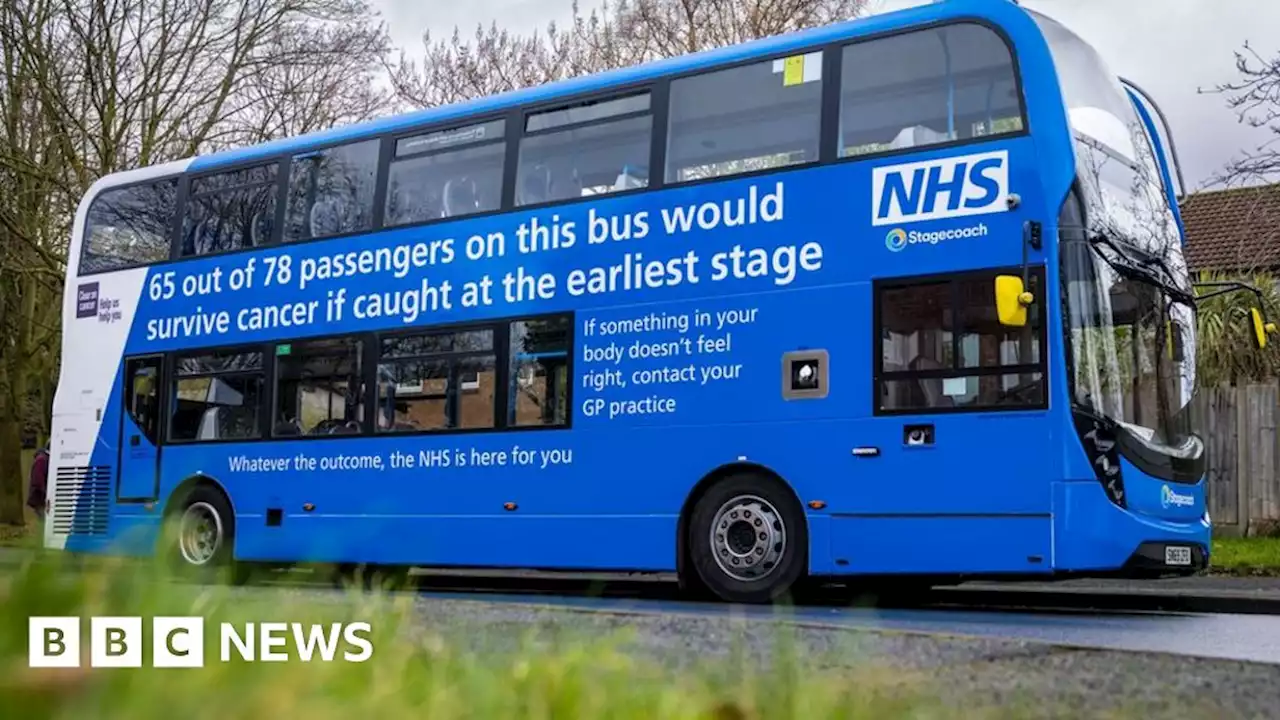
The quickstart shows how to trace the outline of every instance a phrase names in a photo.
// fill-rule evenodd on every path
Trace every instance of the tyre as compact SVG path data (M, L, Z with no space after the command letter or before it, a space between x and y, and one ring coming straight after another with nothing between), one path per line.
M691 563L700 583L722 600L743 603L763 603L776 600L786 594L794 583L804 575L807 562L807 529L800 505L786 487L774 478L758 474L738 474L714 483L697 502L690 517L688 542Z
M247 567L236 563L233 556L235 520L230 504L221 492L208 485L197 485L168 517L165 536L166 550L170 567L182 578L204 582L223 580L238 584L247 581Z

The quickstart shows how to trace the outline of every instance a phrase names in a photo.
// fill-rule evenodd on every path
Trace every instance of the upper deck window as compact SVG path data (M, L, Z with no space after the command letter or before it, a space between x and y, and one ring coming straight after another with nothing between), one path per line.
M284 234L285 241L312 239L368 230L372 228L375 187L376 183L380 141L370 140L302 154L293 158L290 171L288 205Z
M384 225L394 226L418 223L442 218L459 217L496 210L500 207L505 150L505 120L494 121L397 139L389 173Z
M526 124L526 136L521 140L516 205L529 205L605 194L647 186L653 120L648 92L635 95L562 107L529 115Z
M671 85L669 134L666 167L666 182L675 183L808 163L818 160L820 133L822 89L822 52L777 59L675 80Z
M526 123L526 132L533 133L540 131L609 119L623 115L648 112L650 108L650 94L644 93L637 95L570 106L537 113L530 115Z
M191 179L185 212L181 251L181 256L204 255L266 245L272 241L276 222L278 163L271 163L254 167Z
M1022 105L1010 51L1005 42L989 28L974 24L959 24L886 37L853 44L843 50L839 150L842 157L939 144L1018 132L1023 129Z
M170 238L175 211L177 180L169 179L160 181L106 190L93 201L88 212L79 272L83 274L156 263L169 259Z

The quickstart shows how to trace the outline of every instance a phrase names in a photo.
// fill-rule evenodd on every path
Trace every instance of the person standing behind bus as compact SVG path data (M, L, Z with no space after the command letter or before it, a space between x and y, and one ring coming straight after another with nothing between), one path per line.
M47 442L36 454L30 471L29 486L27 505L32 508L36 515L40 524L43 525L46 513L47 477L49 461L49 445Z

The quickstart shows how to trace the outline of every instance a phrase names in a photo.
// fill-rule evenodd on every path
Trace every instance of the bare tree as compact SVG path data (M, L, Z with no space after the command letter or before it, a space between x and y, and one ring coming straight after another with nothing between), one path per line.
M219 144L248 145L276 138L295 136L331 127L356 123L371 119L388 110L391 97L377 82L377 72L389 50L387 35L382 27L328 23L304 25L294 29L274 31L269 41L268 52L277 59L248 77L237 97L237 111L233 112L224 132L217 137Z
M1235 111L1240 123L1256 128L1269 130L1272 137L1265 142L1233 158L1213 178L1214 182L1229 185L1256 184L1262 182L1276 182L1280 177L1280 51L1268 59L1246 42L1241 50L1235 53L1235 63L1239 77L1237 81L1221 84L1208 91L1225 95L1228 107Z
M62 142L53 134L50 114L41 106L39 88L32 75L43 70L28 63L29 52L56 53L60 49L50 26L49 15L41 3L17 0L11 11L0 10L0 159L0 523L16 523L23 519L21 449L24 436L34 428L39 432L48 432L48 407L58 346L58 326L67 220L73 191L62 160Z
M93 181L108 173L367 118L383 109L388 98L376 90L372 75L384 67L388 33L365 0L10 0L0 5L0 523L21 522L22 474L18 459L23 433L46 434L58 356L62 278L71 222L80 199Z
M322 107L342 106L368 88L334 86L333 77L353 77L379 61L387 48L386 29L369 21L373 16L365 0L168 0L160 4L149 0L25 0L46 6L54 45L26 55L46 109L67 145L66 160L80 178L195 154L241 140L245 128L264 127L262 117L307 112L292 106L310 94L313 106L317 92L298 91L306 84L322 86ZM24 47L36 50L36 38L27 32Z
M457 28L448 40L436 40L428 33L424 34L425 57L418 63L402 53L390 73L397 97L405 104L417 107L435 106L654 60L724 46L851 18L864 12L867 0L619 0L584 15L575 1L572 20L563 28L551 22L544 33L518 35L495 25L478 27L469 40Z
M852 18L865 10L865 0L621 0L612 22L617 30L616 37L626 40L641 61L678 55L739 43L751 39L781 34Z

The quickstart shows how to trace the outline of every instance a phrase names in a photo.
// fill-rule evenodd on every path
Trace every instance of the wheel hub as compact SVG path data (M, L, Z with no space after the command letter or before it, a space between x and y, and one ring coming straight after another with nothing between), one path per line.
M209 563L216 555L223 541L223 528L220 516L214 508L207 503L197 502L188 507L184 512L179 525L179 549L185 561L193 565L204 565Z
M759 580L774 572L786 548L786 529L780 513L767 501L757 496L739 496L726 501L716 513L711 528L710 541L715 560L722 571L734 579L746 582Z

